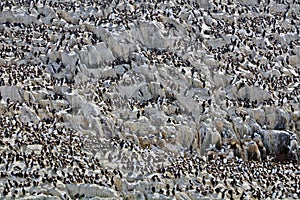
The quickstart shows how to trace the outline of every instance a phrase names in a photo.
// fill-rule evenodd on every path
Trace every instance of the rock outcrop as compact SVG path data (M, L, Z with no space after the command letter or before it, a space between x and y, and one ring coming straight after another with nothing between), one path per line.
M300 158L300 108L299 99L300 64L299 3L293 0L279 1L235 0L217 3L210 0L142 1L40 1L0 1L0 153L0 188L1 198L34 199L44 198L75 199L85 198L132 199L189 199L212 198L216 199L277 198L299 198L299 171L296 165ZM286 180L277 180L278 175ZM237 173L246 176L241 179Z

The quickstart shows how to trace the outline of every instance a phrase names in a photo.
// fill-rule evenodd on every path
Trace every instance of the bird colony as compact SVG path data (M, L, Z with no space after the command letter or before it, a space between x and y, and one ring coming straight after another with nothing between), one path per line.
M300 0L145 0L141 1L123 0L75 0L5 0L0 2L0 193L0 199L196 199L300 199L300 149L298 143L300 136Z

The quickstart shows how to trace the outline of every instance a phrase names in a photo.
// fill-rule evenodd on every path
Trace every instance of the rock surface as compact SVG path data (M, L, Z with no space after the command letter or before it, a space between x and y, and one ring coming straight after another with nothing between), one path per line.
M210 0L184 1L91 1L36 1L30 2L14 0L0 2L0 172L0 198L34 199L80 199L84 198L99 199L198 199L202 198L233 199L299 198L299 168L300 150L298 143L300 136L300 84L299 1L276 1L236 0L217 3Z

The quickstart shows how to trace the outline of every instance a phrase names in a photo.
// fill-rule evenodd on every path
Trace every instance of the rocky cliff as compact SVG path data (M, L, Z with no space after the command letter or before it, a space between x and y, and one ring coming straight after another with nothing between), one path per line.
M185 161L194 167L200 163L213 162L210 167L215 165L215 161L238 163L250 161L268 162L267 167L271 167L270 161L297 163L300 155L299 140L300 123L299 84L300 62L299 1L222 1L218 2L205 0L197 1L89 1L27 1L13 0L0 2L0 53L0 57L1 169L1 187L3 196L23 198L47 198L51 196L59 198L126 198L142 199L141 198L159 199L170 196L182 199L205 197L218 192L208 187L206 179L210 179L211 169L206 169L199 174L204 188L189 183L189 173L182 177L182 170L172 172L171 168L187 167ZM247 192L249 188L241 183L239 191L221 190L227 198L245 195L256 198L264 198ZM157 186L155 179L167 179ZM209 191L197 197L197 191ZM194 193L186 192L189 186ZM180 184L187 188L181 190ZM286 197L294 195L291 191ZM298 174L297 169L291 176ZM265 198L273 195L265 194Z

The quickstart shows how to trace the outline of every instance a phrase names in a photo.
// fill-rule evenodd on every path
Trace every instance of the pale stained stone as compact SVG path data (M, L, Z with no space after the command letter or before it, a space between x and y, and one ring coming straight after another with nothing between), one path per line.
M111 34L108 40L109 47L115 57L119 58L121 57L127 59L130 54L138 49L137 45L134 42L135 38L132 38L132 36L130 33L128 34L124 32L123 33L117 34Z
M36 154L41 154L42 148L44 146L40 145L27 145L26 150L28 153L32 152L32 151Z
M30 91L24 91L24 96L23 97L25 101L34 101L35 99L35 98Z
M72 107L80 109L83 115L87 117L88 116L98 116L100 113L101 112L99 107L96 105L92 103L85 100L82 96L74 94L66 94L66 98L69 103L70 103Z
M0 58L0 67L2 67L6 65L6 61L2 58Z
M21 111L21 115L20 118L23 123L26 123L31 121L35 123L37 123L40 119L34 112L33 110L28 107L22 107Z
M179 153L182 147L183 146L178 145L180 144L175 143L175 145L173 142L173 144L169 141L167 141L166 147L166 151L169 152Z
M137 134L132 134L128 133L124 132L126 133L123 133L123 137L128 141L132 141L131 142L137 145L139 145L139 138L135 135Z
M78 52L79 54L80 59L81 63L82 63L86 64L88 68L98 68L100 67L102 63L107 63L112 61L115 59L111 51L105 44L106 43L100 43L95 46L88 46L87 50L82 50Z
M196 131L188 127L184 126L178 126L177 128L176 139L178 142L179 143L184 147L190 147L192 145L193 139L195 136L195 134L194 134Z
M252 129L249 125L249 124L243 122L242 118L238 117L234 117L232 121L233 121L233 129L235 133L238 138L242 138L246 135L251 135L252 131Z
M204 155L204 154L208 148L212 145L214 145L218 148L220 148L222 143L221 136L217 130L213 130L210 128L206 128L202 134L202 138L203 138L201 146L201 154Z
M237 1L243 5L254 6L257 4L257 0L239 0Z
M95 184L80 184L76 185L72 184L67 184L69 185L66 185L68 191L71 197L73 197L78 193L79 195L83 194L88 198L96 197L105 198L117 198L119 197L115 190L112 189L107 187L99 186Z
M300 121L296 121L295 126L296 130L298 130L299 132L300 128Z
M154 49L165 49L169 47L171 47L172 41L175 39L164 37L164 36L162 32L163 29L159 23L155 22L151 22L139 21L138 19L136 26L137 28L133 31L131 33L132 36L138 41L149 48Z
M266 76L266 78L274 76L275 77L279 78L281 75L280 71L276 69L272 69L264 74L266 74L265 78Z
M293 55L295 56L290 56L289 59L289 64L294 67L298 66L299 68L300 64L299 66L300 60L299 55Z
M227 42L223 39L212 39L207 41L207 45L211 46L213 49L223 48L227 43L230 43L230 41ZM206 18L208 17L204 18L204 19L208 19Z
M75 65L79 58L79 55L73 51L74 52L61 52L61 60L65 67L66 66L70 67L77 66Z
M70 87L69 87L65 85L59 86L61 85L54 85L53 88L53 92L60 94L65 94L70 92Z
M19 23L23 23L27 25L32 23L35 22L36 22L36 17L21 13L19 14L15 13L10 10L6 10L2 12L1 11L0 19L0 23L4 23L8 22L12 23L16 22Z
M270 2L270 11L272 14L276 14L285 13L283 12L287 9L287 5L283 4L280 4L276 3L276 4L272 2L271 4Z
M175 135L177 131L175 127L173 126L163 126L160 128L160 132L166 137L170 137L171 135Z
M44 104L49 102L47 100L43 100L43 99L47 93L48 95L49 93L45 91L37 91L39 92L35 91L31 91L30 94L30 98L34 99L32 100L38 100L42 105L46 105ZM25 97L25 94L24 95Z
M116 177L113 177L114 185L116 190L119 191L123 191L123 184L122 180L118 177L114 176Z
M181 200L191 200L191 198L186 194L182 192L179 193L175 195L176 197L176 199Z
M207 67L212 67L217 65L217 61L213 58L209 58L204 60L205 65L209 66Z
M195 137L193 138L194 140L192 144L192 150L195 151L200 155L201 155L201 139L202 139L199 131L198 130L195 134Z
M34 196L32 195L18 198L18 199L25 200L39 200L44 199L55 200L59 200L62 198L55 196L42 194L38 194L40 195Z
M147 134L152 134L156 132L155 130L156 130L149 122L148 118L147 120L143 121L141 121L139 120L138 122L134 121L128 121L124 122L124 127L128 128L128 129L130 133L134 133L138 136L143 136Z
M64 195L70 198L67 194L66 192L53 188L52 188L48 190L48 194L54 197L61 198L65 198Z
M103 156L102 153L98 152L97 152L94 157L95 159L99 159L99 161L102 157Z
M15 101L23 102L24 91L20 88L22 87L16 86L2 86L1 88L0 86L0 90L2 98L5 100L9 98L9 99L14 101L17 102Z
M52 51L50 50L47 54L46 56L50 59L53 60L61 59L61 52L57 51ZM53 37L55 37L54 35ZM53 39L54 41L54 38Z
M200 109L198 104L192 99L179 95L177 95L176 98L180 103L182 105L181 109L183 113L190 113L194 116L198 116L200 112Z
M265 114L266 124L268 128L268 129L272 129L281 130L286 128L288 123L290 119L290 116L287 111L284 110L280 108L272 107L266 107L264 108Z
M135 200L136 199L145 200L145 194L143 192L139 191L134 191L133 193L127 194L126 195L126 199L129 200Z
M221 132L224 128L224 124L222 120L221 119L217 119L213 122L215 123L215 128L216 126L217 131Z
M85 129L85 130L89 128L89 122L84 116L80 115L64 115L64 119L70 121L70 123L72 123L74 128L78 129L80 128Z
M290 144L290 135L289 133L285 131L274 130L271 130L267 131L263 131L261 132L262 138L262 140L267 151L271 155L275 156L281 154L286 154L287 156L288 151L288 147Z
M96 131L96 133L98 137L102 137L104 136L103 127L101 122L99 118L97 117L90 117L89 119L88 117L89 125L90 126L92 130Z
M149 119L151 124L155 127L159 128L160 127L164 125L164 124L167 120L167 119L163 114L159 112L155 112L154 108L152 113L152 109L150 109L146 111L147 115L150 115Z
M166 142L164 139L159 139L157 142L157 146L162 149L165 150L166 148L167 143Z
M247 87L244 87L239 90L238 91L238 95L237 93L238 98L245 99L245 98L250 100L250 102L257 100L259 102L263 101L261 100L266 100L270 99L271 95L270 92L269 92L258 87L253 87L255 86L250 87L246 86Z
M258 147L259 148L263 148L264 146L264 145L261 138L257 137L256 137L253 139L254 143L255 141Z
M245 152L244 151L245 155L245 159L247 160L250 160L261 161L261 155L257 144L255 143L257 142L250 141L252 142L248 142L244 143L243 148Z
M117 176L113 177L114 185L105 187L89 184L66 185L59 181L55 187L49 183L43 183L37 187L30 187L29 192L38 192L37 199L65 198L63 194L72 200L76 193L83 194L89 199L185 199L207 198L196 195L195 187L189 191L184 188L193 175L181 173L181 178L177 179L169 172L159 173L160 166L167 166L173 163L173 156L182 155L188 160L188 150L193 150L199 155L204 155L210 149L208 154L228 159L218 160L225 164L235 155L251 160L264 160L266 152L274 156L281 154L286 158L289 154L289 148L300 155L297 139L290 139L293 134L282 130L293 130L298 139L300 130L299 97L295 95L282 106L277 106L279 93L297 91L299 85L296 80L286 84L288 88L272 90L269 84L264 90L261 84L272 77L279 78L290 76L298 76L299 60L299 48L295 42L299 37L290 25L293 11L299 11L299 5L292 5L285 15L286 20L280 21L277 25L285 28L270 35L269 26L256 26L254 32L246 27L235 27L234 34L219 31L213 35L207 32L216 30L215 26L231 24L242 17L250 18L260 16L257 0L243 0L233 1L230 7L235 7L237 3L241 3L232 15L225 10L211 11L223 7L206 0L197 0L201 9L192 9L191 5L181 6L179 16L169 7L177 5L176 1L170 1L166 4L153 4L149 2L146 7L158 6L163 8L154 17L158 20L151 20L147 12L145 21L142 16L135 20L122 20L120 24L116 25L121 15L113 15L115 2L104 5L105 9L91 5L85 7L82 3L75 11L67 12L62 8L43 6L41 2L27 10L20 6L14 6L9 10L6 5L0 15L0 21L5 32L9 32L10 38L1 37L4 46L14 44L20 49L29 44L29 51L21 59L10 56L4 59L0 58L0 66L7 64L16 66L47 63L44 78L26 77L26 85L44 85L41 90L33 89L22 93L23 87L0 87L2 97L0 109L4 119L13 115L6 111L8 106L4 101L9 97L13 103L20 100L27 102L29 107L22 105L20 111L13 111L24 124L32 120L34 124L46 118L56 117L55 127L66 126L77 130L84 142L83 147L73 158L78 160L88 168L85 174L102 173L102 166L92 171L86 163L86 159L97 158L104 166L121 170L124 177L130 177L127 182ZM25 41L13 40L10 29L18 30L18 25L13 23L13 28L9 28L6 22L19 23L36 26L44 23L51 26L47 30L49 39L41 38L42 33L33 30L32 44ZM191 66L173 65L174 60L165 55L155 57L159 50L165 50L184 60L189 60ZM109 139L98 145L98 138L114 138L114 136L137 145L121 148ZM117 7L121 14L130 15L140 5L121 2ZM287 5L272 1L266 10L270 10L271 14L285 12ZM67 78L76 82L70 88L67 83L52 86L53 79ZM88 17L105 18L113 18L117 21L96 25ZM258 100L257 109L238 105L245 99ZM251 190L250 184L255 188L260 184L255 183L241 183L237 191L242 195L245 190ZM41 147L32 144L27 147L23 143L22 150L40 154ZM156 171L161 181L150 183L144 179L144 174L150 175ZM175 197L171 195L167 196L166 183L173 189L178 184L184 192L176 191ZM275 40L282 52L270 50L272 58L269 62L267 55ZM60 94L68 100L49 100L46 95ZM76 161L74 167L68 165L65 169L58 169L57 175L62 175L62 171L72 174ZM91 32L104 42L93 45L90 37ZM106 90L97 103L92 98L97 91ZM262 105L263 101L267 101L275 96L276 106ZM201 20L201 30L186 21ZM61 33L56 33L55 28L65 30L65 39L61 41ZM212 98L212 105L202 108L201 103ZM218 52L222 52L221 56L228 59L233 65L218 59ZM111 64L118 59L126 61L130 60L130 64ZM207 168L203 167L196 178L200 181ZM155 194L148 192L152 186L157 186ZM258 133L261 137L250 139L254 132ZM90 145L98 148L91 153L88 149ZM2 140L14 147L15 141ZM159 96L165 101L161 104L155 99ZM265 29L267 37L258 37ZM246 113L247 118L243 119L238 113ZM34 51L40 51L42 55L34 56ZM145 111L137 118L137 110ZM54 108L58 111L53 114L48 111ZM234 64L235 55L241 59ZM56 63L56 59L61 59L63 65ZM223 52L223 48L226 44L229 51ZM240 44L230 45L234 39ZM230 107L226 105L226 99L230 99ZM256 75L250 69L255 69L260 75ZM22 198L20 189L16 198ZM176 122L167 123L168 117ZM38 14L44 14L41 19L37 19ZM238 87L243 82L249 86ZM45 168L38 171L45 175ZM72 35L68 30L77 31ZM42 108L34 108L38 103ZM159 189L163 189L164 194L160 194ZM212 53L208 47L217 51ZM0 147L2 152L8 149ZM75 70L80 70L75 77ZM4 80L7 86L7 76ZM234 198L240 197L234 193ZM112 178L108 172L109 180Z
M65 10L60 10L60 12L59 12L62 18L67 22L73 24L78 24L79 22L79 18L77 17L75 17L68 12L63 11Z
M160 83L156 82L151 82L149 85L149 90L152 95L154 98L159 97L157 96L163 97L165 96L165 92L162 88L161 90Z
M148 84L144 84L142 85L134 91L132 96L136 99L140 101L146 101L152 98L153 96L150 90L149 91L149 86Z
M266 124L266 118L265 111L262 109L257 108L253 109L250 109L249 112L248 112L251 117L254 118L259 125L262 126Z
M7 104L3 102L0 102L0 112L1 114L5 112L7 108Z

